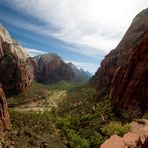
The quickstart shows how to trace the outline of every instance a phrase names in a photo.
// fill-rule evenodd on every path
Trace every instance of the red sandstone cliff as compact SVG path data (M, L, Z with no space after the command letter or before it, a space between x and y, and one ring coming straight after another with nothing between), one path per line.
M1 87L0 85L0 138L4 135L9 128L10 124L9 116L7 104L5 95L2 88Z
M7 94L11 94L20 92L24 90L27 87L31 85L33 78L33 74L32 70L27 62L27 54L25 50L22 46L12 39L11 38L9 34L4 27L0 26L0 83L1 83L5 93Z
M27 59L28 57L25 51L22 46L12 39L7 31L4 27L0 25L0 138L5 134L8 129L10 124L9 120L9 116L7 103L5 95L10 95L16 93L18 93L22 91L27 87L31 85L33 78L33 74L32 70L27 62ZM1 143L0 146L1 148Z
M107 88L107 92L111 96L113 104L115 110L117 114L129 119L142 115L148 108L148 80L147 76L148 70L148 9L145 10L138 14L134 19L131 25L123 38L116 48L109 53L101 63L101 67L99 68L91 82L99 88Z
M110 96L111 96L113 100L113 104L116 111L124 115L124 117L129 118L140 116L148 109L148 76L147 78L148 70L148 34L144 36L144 37L139 45L132 49L132 52L128 59L128 61L120 66L116 71L114 75L114 79L113 79L110 92Z

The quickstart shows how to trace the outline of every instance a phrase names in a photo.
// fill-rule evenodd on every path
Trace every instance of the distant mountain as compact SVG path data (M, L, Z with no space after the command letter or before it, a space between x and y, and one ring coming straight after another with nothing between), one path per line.
M93 74L88 71L86 71L87 75L91 77L92 77Z
M69 62L68 64L74 72L75 76L74 80L75 79L77 81L88 81L90 79L91 75L88 71L84 71L82 68L78 69L73 63Z
M54 53L50 53L43 55L39 55L29 59L34 70L35 80L42 83L58 82L63 80L70 81L80 81L80 82L84 81L88 81L90 77L90 75L82 69L77 69L77 67L71 63L66 63L61 57Z

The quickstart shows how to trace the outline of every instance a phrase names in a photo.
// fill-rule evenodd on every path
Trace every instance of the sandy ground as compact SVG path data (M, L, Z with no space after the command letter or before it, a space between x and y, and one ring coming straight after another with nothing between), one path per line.
M65 97L66 99L67 93L67 91L65 90L51 90L53 91L49 91L49 94L47 98L46 99L42 99L35 101L30 102L26 104L15 107L13 110L20 111L43 111L47 110L50 111L53 107L57 107L58 103L60 103Z

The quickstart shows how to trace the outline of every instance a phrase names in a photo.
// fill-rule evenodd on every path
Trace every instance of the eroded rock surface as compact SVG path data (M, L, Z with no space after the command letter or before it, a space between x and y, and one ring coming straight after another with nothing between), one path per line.
M46 55L42 55L34 57L35 58L30 58L31 63L34 69L35 80L38 80L36 81L46 83L53 82L57 82L63 80L71 80L73 78L74 74L70 67L58 56L55 54L44 54Z
M32 84L33 77L33 73L32 70L27 62L27 58L28 58L27 54L24 48L18 43L13 39L12 40L6 29L2 26L0 26L0 81L2 85L3 89L7 96L8 95L9 95L23 91L24 89Z
M33 72L27 61L28 56L24 48L18 43L13 39L12 39L7 31L4 27L0 25L0 138L2 138L9 128L10 124L10 121L9 116L7 103L5 95L11 95L23 91L24 89L32 84L33 76ZM0 146L1 148L1 144Z
M116 113L119 115L128 119L132 119L136 117L141 117L148 108L148 79L147 75L148 71L148 9L145 10L138 14L134 19L131 25L123 38L116 48L109 53L101 63L101 66L96 73L94 77L91 81L97 87L99 91L100 88L106 89L106 93L110 95L112 99L113 105Z
M140 43L136 47L132 49L132 52L128 59L128 61L120 66L116 71L114 75L114 79L113 79L110 92L110 96L111 96L113 100L113 104L116 111L117 112L121 114L128 119L130 119L138 117L144 114L148 107L148 76L147 78L148 70L148 35L145 35Z
M9 116L8 109L8 108L5 95L1 86L0 87L0 138L4 135L9 128L10 124Z
M117 135L113 135L112 137L111 135L111 138L107 140L102 144L100 148L126 148L125 141L122 139L124 138L122 138Z
M112 136L101 145L100 148L147 148L148 146L148 120L144 119L140 119L140 120L132 122L130 125L130 129L129 132L124 135L123 138L118 136L119 135L114 135Z

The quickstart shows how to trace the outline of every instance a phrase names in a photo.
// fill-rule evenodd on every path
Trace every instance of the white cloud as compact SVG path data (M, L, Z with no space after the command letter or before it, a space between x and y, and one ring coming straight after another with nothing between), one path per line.
M41 50L29 48L25 48L28 52L29 56L33 57L37 55L40 55L48 53L46 52Z
M98 54L102 51L106 53L107 52L112 49L115 48L129 26L134 16L138 13L148 5L148 1L146 0L87 0L30 0L6 0L16 8L35 17L44 22L48 25L52 25L57 30L51 31L47 26L47 29L43 29L39 28L39 32L49 35L66 42L74 44L81 47L83 46L82 50L76 48L74 52L80 53L85 55L94 56L98 53Z
M36 33L48 36L52 31L52 27L51 29L48 25L46 26L41 25L34 23L33 25L30 21L29 23L28 21L23 19L23 18L21 19L20 17L12 15L13 16L8 15L4 13L0 15L0 19L4 20L4 18L6 23L7 21L7 23L17 27L18 28L20 28L26 30L32 31ZM6 18L8 19L5 19Z

